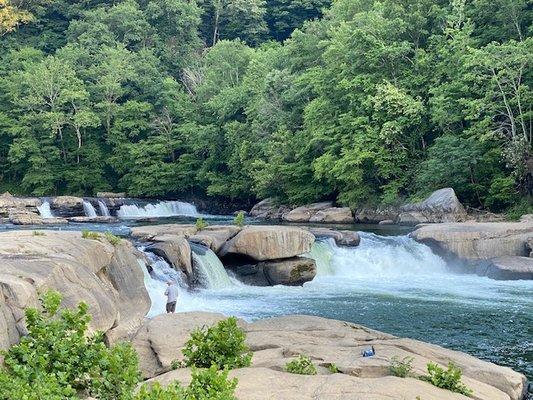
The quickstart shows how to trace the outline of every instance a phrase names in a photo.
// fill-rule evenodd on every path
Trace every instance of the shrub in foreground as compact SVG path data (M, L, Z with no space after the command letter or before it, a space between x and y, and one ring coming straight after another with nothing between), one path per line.
M305 375L316 375L317 373L316 368L309 357L301 354L298 358L291 361L286 364L285 369L289 373Z
M244 212L240 211L235 217L234 220L234 224L239 227L243 227L245 224L245 216Z
M427 364L428 375L421 378L437 387L445 389L468 396L471 396L473 392L461 382L462 371L457 366L450 362L446 370L433 363Z
M208 328L204 327L193 331L183 350L185 364L188 366L195 366L201 368L208 368L214 365L220 369L226 368L231 369L249 366L251 363L252 354L245 343L246 336L244 331L237 326L237 318L231 317L218 323L214 326Z
M75 399L77 393L85 393L103 400L121 399L132 393L133 389L139 380L138 361L137 354L129 344L119 344L109 348L105 346L102 334L86 335L90 317L87 312L88 306L81 302L75 310L64 309L59 311L61 296L58 292L50 291L41 297L42 311L30 307L25 312L28 335L22 338L19 344L13 346L4 353L5 365L0 371L0 399L46 399L50 400L61 399Z
M208 227L208 223L201 217L197 219L195 225L197 229L198 230L200 231Z
M413 357L404 357L401 361L397 356L393 356L391 360L389 368L391 374L395 376L404 378L410 376L412 372L412 363L414 359Z

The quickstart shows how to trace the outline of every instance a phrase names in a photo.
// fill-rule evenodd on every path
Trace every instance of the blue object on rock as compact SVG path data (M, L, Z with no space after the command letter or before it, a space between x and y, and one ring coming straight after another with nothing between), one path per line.
M371 349L365 350L362 352L362 356L365 357L371 357L375 355L376 354L375 351L374 347L372 345Z

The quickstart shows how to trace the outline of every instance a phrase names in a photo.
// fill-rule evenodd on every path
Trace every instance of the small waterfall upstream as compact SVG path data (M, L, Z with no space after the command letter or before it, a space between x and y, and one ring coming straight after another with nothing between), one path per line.
M83 203L83 207L86 218L87 217L93 218L98 216L95 209L93 205L88 201L84 200Z
M98 204L100 212L102 216L109 217L110 215L109 209L108 208L104 201L100 200L98 200Z
M51 210L50 204L49 200L45 198L45 199L42 200L42 204L39 206L37 208L41 217L46 219L49 218L54 218L54 216Z
M194 217L199 215L195 206L189 203L178 201L164 201L154 204L148 204L144 206L140 206L135 204L131 205L122 205L118 211L117 214L119 218L128 219L161 217L186 216Z

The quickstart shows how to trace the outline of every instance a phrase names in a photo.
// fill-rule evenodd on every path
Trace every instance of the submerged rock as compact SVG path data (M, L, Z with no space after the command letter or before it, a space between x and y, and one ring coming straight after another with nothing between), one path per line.
M319 317L295 315L261 320L251 323L239 321L239 325L248 333L246 341L253 353L252 366L231 371L230 376L239 378L236 393L238 399L319 400L379 400L402 399L447 400L468 400L465 396L435 387L429 383L415 378L427 374L426 366L431 361L445 368L450 360L463 370L463 382L474 391L473 398L480 400L521 400L526 390L526 378L506 367L501 367L465 354L411 339L402 339L358 325ZM162 314L145 323L133 341L134 346L140 355L140 365L145 377L155 377L148 382L159 382L166 385L177 380L185 385L189 383L191 371L187 368L170 371L171 361L183 359L182 349L190 334L195 328L216 323L225 317L220 314L206 313ZM308 355L317 368L317 375L308 376L291 374L284 371L285 364L300 354ZM392 357L400 358L413 357L413 378L403 378L392 376L389 368ZM375 347L377 354L373 357L362 357L360 352L371 345ZM327 367L334 364L340 373L331 373Z
M476 269L476 273L481 276L486 276L492 279L501 280L533 280L533 258L514 256L504 256L489 260L488 262L481 263Z
M301 286L306 282L313 280L316 275L317 270L315 260L304 257L295 257L290 259L269 261L260 263L259 268L262 268L265 276L271 285Z
M300 255L309 252L315 239L311 233L301 228L281 226L247 226L240 231L236 236L227 242L225 244L219 253L221 257L234 255L241 256L245 256L257 261L261 261L288 258Z

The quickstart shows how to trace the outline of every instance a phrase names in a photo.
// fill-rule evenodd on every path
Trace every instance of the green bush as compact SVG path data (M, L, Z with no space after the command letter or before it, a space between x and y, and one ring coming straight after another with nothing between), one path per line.
M99 240L100 239L100 235L99 233L87 230L82 230L82 238L87 239L95 240Z
M102 334L86 335L90 317L87 312L88 306L81 302L75 310L59 310L61 296L58 292L50 291L43 295L41 299L43 312L31 307L25 312L28 335L22 338L19 344L12 346L5 354L5 365L0 370L0 400L21 399L35 400L76 399L76 393L85 393L97 397L101 400L114 400L131 394L139 379L137 354L129 344L119 344L109 348L105 346Z
M412 372L412 363L414 359L413 357L404 357L401 361L397 356L393 356L391 360L389 368L391 374L395 376L404 378L410 376Z
M330 365L329 363L328 370L332 373L339 373L340 371L336 365L335 363L331 363Z
M33 231L33 236L45 236L45 233L41 231Z
M144 384L133 400L236 400L234 393L237 383L237 379L228 380L228 371L218 371L215 365L208 369L193 369L191 382L188 388L181 387L178 383L174 383L164 388L158 383L149 386Z
M229 369L250 366L252 355L245 343L245 332L237 326L237 322L236 318L232 317L218 323L214 326L208 328L204 327L193 331L183 350L186 365L202 368L207 368L214 365L221 369L225 368Z
M204 229L208 226L208 223L201 217L197 219L195 224L196 228L200 231Z
M121 238L115 235L108 231L104 234L105 239L114 246L116 246L121 243Z
M437 387L445 389L468 396L472 395L472 390L465 386L461 381L462 372L457 366L450 362L446 371L436 364L432 363L427 364L428 375L421 378Z
M240 211L235 217L234 220L234 224L239 227L243 227L245 224L245 216L244 212Z
M316 368L309 357L304 355L300 355L297 359L292 360L285 365L285 370L290 373L296 374L307 375L317 375L317 372Z

